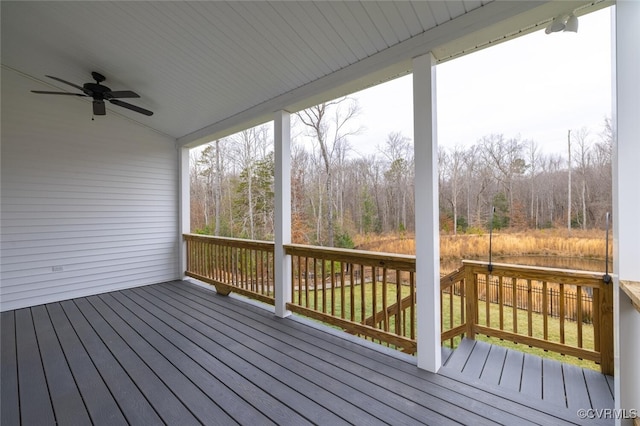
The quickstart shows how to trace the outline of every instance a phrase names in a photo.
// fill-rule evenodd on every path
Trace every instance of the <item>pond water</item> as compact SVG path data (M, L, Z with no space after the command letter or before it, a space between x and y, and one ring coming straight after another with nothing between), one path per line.
M601 259L594 259L574 257L544 256L533 256L495 256L491 259L495 263L503 263L525 265L577 270L601 272L605 272L605 260ZM460 266L462 262L455 260L449 260L445 261L441 261L441 271L447 273L454 270ZM488 258L470 259L471 260L488 261ZM612 269L612 262L610 259L609 264L609 273Z

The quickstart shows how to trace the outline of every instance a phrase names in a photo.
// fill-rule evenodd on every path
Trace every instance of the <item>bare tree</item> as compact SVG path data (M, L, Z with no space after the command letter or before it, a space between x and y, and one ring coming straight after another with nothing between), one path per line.
M527 168L526 164L522 158L522 144L518 138L513 138L506 140L502 134L494 134L482 138L481 143L482 148L481 152L484 160L495 167L494 172L494 176L501 185L505 193L508 197L510 215L513 215L514 199L513 188L515 176L524 174Z
M199 174L205 178L205 189L203 192L204 198L203 203L204 225L210 227L210 219L211 209L214 208L212 213L215 223L213 235L220 235L221 205L221 200L223 188L223 166L224 156L221 155L221 150L224 144L224 141L217 140L211 143L201 152L199 157L196 162L200 169Z
M568 233L571 234L571 223L572 217L571 219L572 197L572 170L571 147L571 131L569 130L567 135L568 149L568 159L567 163L568 171L568 185L567 208L567 223Z
M532 140L529 140L526 145L529 162L530 195L530 218L534 228L538 228L539 224L538 211L538 197L536 193L536 189L537 187L536 182L538 170L538 164L540 160L540 155L538 146L536 142Z
M594 226L603 227L606 213L611 211L612 199L612 163L613 143L615 135L609 118L605 118L603 128L599 135L599 139L593 144L592 151L592 161L593 175L589 185L591 189L592 199L593 217L595 221Z
M590 148L588 139L589 135L589 131L585 126L579 130L574 132L574 140L576 143L577 158L575 160L580 178L580 196L582 213L581 214L580 221L582 229L587 229L587 199L588 195L587 174L590 168L591 158Z
M444 172L449 184L449 190L447 191L445 196L451 206L453 215L453 231L454 235L457 235L458 222L458 198L463 188L464 169L466 153L463 147L456 145L448 151L444 151L443 158L444 162L443 166Z
M302 123L310 130L310 134L317 143L324 167L324 184L327 201L326 205L327 241L328 246L334 246L334 209L333 170L337 155L345 146L347 137L358 133L360 128L352 129L350 126L354 118L361 112L357 100L345 97L331 102L325 102L302 111L296 114Z
M491 204L501 205L501 226L520 227L561 227L564 219L579 220L582 228L602 227L606 212L611 210L611 164L613 132L608 119L598 137L592 137L585 129L571 132L574 202L571 206L578 215L569 216L567 154L543 154L535 142L490 134L467 148L457 146L439 151L439 176L442 217L453 216L446 224L456 233L463 217L473 226L486 227ZM292 145L292 234L296 242L339 245L348 235L393 232L405 229L411 232L415 213L412 187L414 183L411 141L398 132L392 132L382 139L377 154L364 158L353 158L346 138L359 130L354 119L358 108L344 99L321 105L300 113L295 123L299 140ZM273 161L268 128L258 127L212 144L191 154L191 212L193 228L219 235L261 238L271 236L273 225L272 211L273 183ZM303 136L302 128L312 143L300 143Z
M469 224L472 222L471 202L472 189L474 186L474 175L477 171L477 145L473 145L467 149L464 158L465 175L466 187L466 218ZM477 190L477 194L481 195L484 190L482 186Z
M247 229L247 233L251 239L255 239L256 231L255 221L254 180L256 163L265 158L272 147L272 143L268 137L268 127L263 125L241 131L232 137L229 146L232 157L246 178L246 190L243 192L246 197L246 212L242 217L243 228Z
M207 206L206 186L202 181L202 168L199 160L200 158L200 153L193 150L190 153L190 220L192 230L203 228L206 224L206 210Z
M411 177L413 168L413 154L411 140L403 135L399 132L393 132L388 135L383 148L378 147L379 151L387 161L385 177L389 183L389 198L391 201L390 208L393 212L394 220L394 228L397 230L407 230L407 219L408 201L410 188L409 181Z

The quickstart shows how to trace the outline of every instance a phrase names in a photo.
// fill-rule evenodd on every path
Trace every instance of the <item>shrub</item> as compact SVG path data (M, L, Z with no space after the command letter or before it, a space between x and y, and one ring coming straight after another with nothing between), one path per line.
M336 233L334 243L335 243L335 247L340 248L354 249L355 245L350 235L346 232Z

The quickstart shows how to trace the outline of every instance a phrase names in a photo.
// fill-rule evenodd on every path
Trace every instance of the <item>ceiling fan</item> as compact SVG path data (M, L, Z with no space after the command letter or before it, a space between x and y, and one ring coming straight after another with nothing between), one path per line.
M120 100L122 98L141 98L138 94L132 91L127 90L123 91L112 91L109 87L99 84L107 79L98 72L92 72L91 74L96 83L86 83L81 86L77 85L56 77L47 75L50 78L71 86L83 92L83 93L56 92L50 91L41 91L33 90L30 92L40 94L66 95L70 96L91 97L93 100L93 115L106 115L105 100L115 105L149 116L153 115L153 112Z

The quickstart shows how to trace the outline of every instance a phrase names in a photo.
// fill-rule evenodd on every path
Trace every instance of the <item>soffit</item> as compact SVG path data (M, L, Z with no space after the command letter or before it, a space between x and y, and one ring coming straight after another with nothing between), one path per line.
M115 90L133 90L142 96L131 103L156 112L150 118L107 104L107 114L119 114L178 140L181 145L195 145L267 119L277 109L297 110L336 96L352 92L410 71L411 58L430 51L442 61L521 32L534 30L558 12L593 4L585 1L448 1L389 2L383 1L317 2L242 1L222 2L54 2L2 1L2 65L34 79L33 90L74 90L45 77L51 75L79 84L91 81L90 71L98 71L107 77L105 84ZM63 108L66 102L87 102L81 98L51 96L51 108Z

